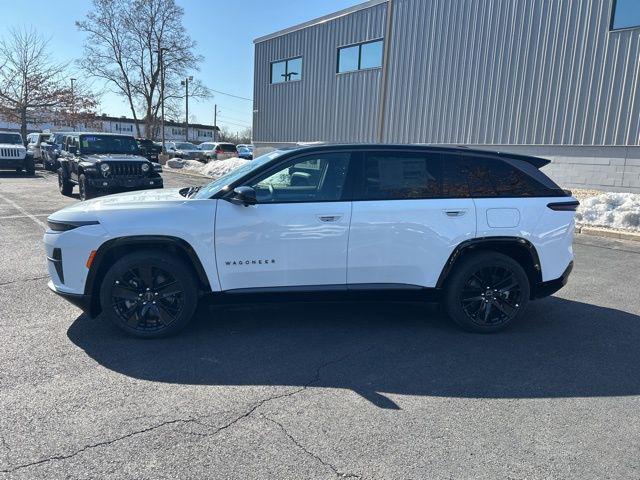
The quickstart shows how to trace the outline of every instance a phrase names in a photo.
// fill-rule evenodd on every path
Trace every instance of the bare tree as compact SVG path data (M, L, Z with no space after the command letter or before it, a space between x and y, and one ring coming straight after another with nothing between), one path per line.
M96 106L91 94L81 90L74 95L65 74L67 65L52 62L51 57L47 49L48 41L39 36L34 30L10 30L8 36L0 40L0 114L8 120L20 124L21 134L25 137L27 133L27 124L30 119L36 122L47 121L65 111L70 111L73 106L77 106L77 112L85 112Z
M144 118L145 133L148 137L157 125L161 103L161 68L159 57L161 49L164 68L164 92L165 106L168 111L174 111L179 108L184 95L180 82L189 72L197 70L202 57L194 54L196 44L189 36L182 23L184 10L175 4L175 0L93 0L94 7L85 20L76 22L78 28L88 34L85 44L85 54L79 64L88 74L106 80L116 92L126 98L134 119ZM209 90L196 80L190 83L190 98L204 98L210 95ZM136 122L137 134L141 136L140 129Z
M219 141L232 143L237 144L252 144L252 129L248 127L241 130L237 131L232 130L228 127L223 126L218 133L218 137Z

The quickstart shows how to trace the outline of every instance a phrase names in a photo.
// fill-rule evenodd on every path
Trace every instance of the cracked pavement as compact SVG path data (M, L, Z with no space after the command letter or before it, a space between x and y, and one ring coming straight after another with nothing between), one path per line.
M283 479L512 478L640 478L640 392L640 301L638 293L640 245L579 236L576 240L576 267L568 286L554 297L533 303L526 318L503 334L487 336L461 333L429 305L376 302L272 303L202 304L192 325L179 337L154 341L131 340L99 318L91 319L47 290L41 224L47 214L77 200L59 195L54 175L40 171L35 179L0 171L0 332L0 479L114 478L118 479L203 478ZM166 186L190 185L203 180L166 172Z

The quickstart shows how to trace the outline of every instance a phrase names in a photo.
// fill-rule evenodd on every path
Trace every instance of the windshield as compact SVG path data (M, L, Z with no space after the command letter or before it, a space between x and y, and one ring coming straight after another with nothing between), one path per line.
M187 142L183 142L181 143L175 143L175 147L176 149L187 150L194 150L196 149L195 145Z
M0 133L0 143L9 144L22 144L22 139L20 134L8 133Z
M242 177L259 168L271 161L283 155L287 151L277 150L261 156L252 161L245 164L233 170L204 186L194 195L194 198L203 199L209 198L216 194L226 186L233 183Z
M99 154L103 153L116 154L139 154L139 149L137 143L133 137L123 136L97 135L80 135L80 151L84 154Z

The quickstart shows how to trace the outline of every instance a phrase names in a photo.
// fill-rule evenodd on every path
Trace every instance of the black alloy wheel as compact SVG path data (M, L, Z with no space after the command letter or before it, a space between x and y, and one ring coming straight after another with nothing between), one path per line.
M119 319L133 329L144 331L157 331L168 327L177 320L184 307L185 296L184 287L171 273L161 268L147 265L130 268L113 283L111 291L112 305Z
M62 195L69 196L72 194L73 189L73 185L65 178L63 173L62 168L59 168L57 174L58 172L58 182L59 190Z
M459 260L447 282L444 294L445 307L449 317L462 327L473 332L488 333L501 330L523 315L530 297L530 286L528 277L522 266L512 258L506 255L491 251L467 254Z
M481 326L492 326L507 323L515 317L521 307L522 291L514 273L507 268L496 266L489 266L480 269L469 277L464 286L461 296L462 307L467 316L475 323Z
M100 289L100 301L103 312L117 326L132 335L144 338L153 338L171 335L184 327L192 317L198 300L197 287L192 269L179 258L156 250L133 252L119 259L108 271L102 281Z

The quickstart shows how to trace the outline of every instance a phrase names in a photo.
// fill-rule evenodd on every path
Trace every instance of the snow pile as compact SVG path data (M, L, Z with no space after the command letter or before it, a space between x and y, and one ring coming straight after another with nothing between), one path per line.
M167 161L165 166L171 169L182 169L191 172L211 177L215 179L243 165L249 161L238 158L231 158L223 160L214 160L204 163L194 160L185 160L177 158L172 158Z
M608 192L600 195L582 200L576 214L576 220L579 224L640 231L640 194L622 193L616 193Z

